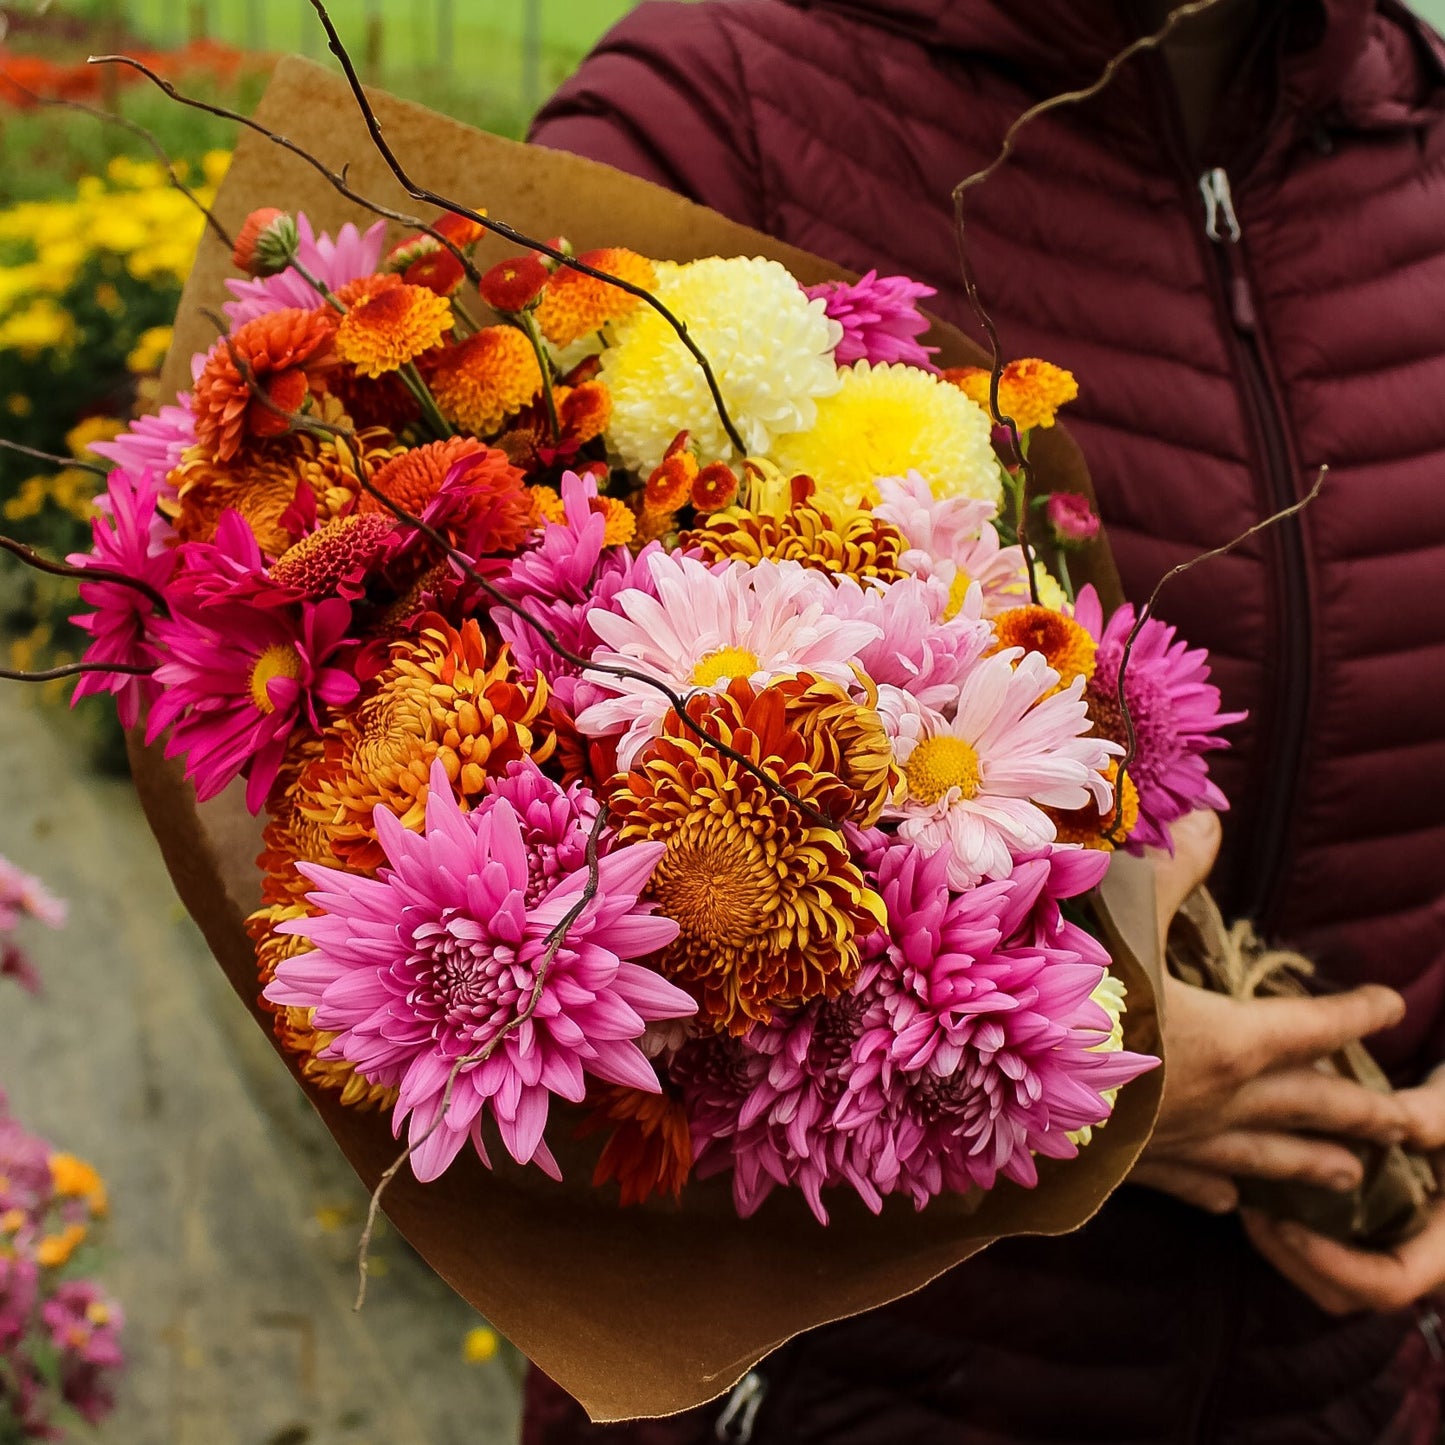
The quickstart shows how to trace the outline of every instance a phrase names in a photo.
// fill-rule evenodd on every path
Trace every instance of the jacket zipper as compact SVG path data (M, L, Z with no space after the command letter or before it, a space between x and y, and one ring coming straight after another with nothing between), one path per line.
M1301 781L1312 686L1309 582L1301 518L1292 516L1274 524L1270 532L1279 566L1276 589L1280 634L1274 665L1274 710L1266 754L1270 778L1250 836L1243 841L1240 911L1267 933L1279 908L1286 861L1286 845ZM1298 501L1296 472L1286 423L1258 330L1253 295L1241 253L1242 230L1234 206L1228 173L1217 166L1198 178L1205 211L1205 231L1220 270L1239 369L1247 419L1264 476L1269 514L1280 511Z

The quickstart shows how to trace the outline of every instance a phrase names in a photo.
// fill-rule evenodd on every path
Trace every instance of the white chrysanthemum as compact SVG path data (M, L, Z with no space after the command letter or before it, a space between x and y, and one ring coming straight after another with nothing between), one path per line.
M810 300L787 269L773 260L715 257L686 264L659 263L654 293L683 322L713 369L730 416L750 454L766 454L778 436L814 426L817 401L837 391L839 380L833 353L843 330L826 315L823 300ZM614 405L607 437L625 465L645 473L656 467L677 432L687 430L703 459L732 459L735 454L722 427L703 372L667 322L649 307L640 307L616 328L602 356L602 376Z
M990 419L961 390L920 369L901 364L871 367L865 360L841 371L838 391L818 404L816 425L780 438L768 455L786 473L812 476L821 492L851 503L872 504L879 499L877 479L918 474L937 498L966 497L998 504L1002 493L1000 467L992 447Z
M1109 1037L1095 1047L1095 1052L1112 1053L1121 1051L1124 1046L1123 1016L1126 1011L1126 987L1122 981L1107 971L1090 998L1109 1015L1112 1025ZM1068 1134L1069 1139L1080 1148L1091 1142L1094 1129L1103 1127L1107 1119L1097 1125L1088 1126ZM1117 1098L1118 1089L1103 1091L1102 1097L1111 1110Z

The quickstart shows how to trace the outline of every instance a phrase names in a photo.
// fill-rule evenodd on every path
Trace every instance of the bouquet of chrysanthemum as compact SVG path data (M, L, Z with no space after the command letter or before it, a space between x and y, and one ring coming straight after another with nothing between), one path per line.
M475 265L480 216L453 212L387 246L380 226L327 233L246 189L223 333L193 358L189 392L120 439L81 594L92 607L86 690L105 689L183 768L203 805L234 783L265 823L245 960L214 864L213 843L150 763L138 775L182 886L239 986L262 996L279 1042L365 1176L380 1174L377 1110L409 1141L396 1209L436 1263L602 1414L667 1410L717 1392L783 1333L902 1293L1001 1233L1077 1226L1128 1168L1153 1114L1094 1134L1154 1058L1153 1000L1115 918L1090 903L1118 845L1167 844L1170 821L1218 797L1203 765L1224 721L1200 653L1042 568L1030 532L1063 558L1098 529L1086 500L1027 484L1074 380L1046 362L937 370L917 285L897 277L823 282L763 256L666 261L622 245L575 254L564 241ZM570 1334L550 1355L518 1295L567 1288L605 1313L640 1297L634 1268L616 1301L599 1299L608 1251L704 1250L723 1268L785 1255L800 1290L745 1304L720 1277L684 1321L660 1291L643 1312L679 1357L620 1381L598 1379L607 1352ZM475 1278L470 1255L519 1254L509 1285ZM813 1218L771 1208L761 1231L744 1223L774 1190L804 1199ZM543 162L502 155L535 194ZM905 1241L890 1195L923 1211ZM666 1198L626 1226L622 1203ZM506 193L505 167L490 155L489 192Z

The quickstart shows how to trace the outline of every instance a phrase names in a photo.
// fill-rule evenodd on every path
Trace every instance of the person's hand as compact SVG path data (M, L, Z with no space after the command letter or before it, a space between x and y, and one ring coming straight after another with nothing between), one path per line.
M1382 1143L1400 1142L1409 1127L1401 1101L1320 1069L1318 1062L1348 1043L1395 1024L1403 1014L1404 1002L1391 990L1372 985L1324 998L1234 1000L1166 977L1164 988L1165 1090L1157 1127L1130 1179L1216 1213L1228 1212L1238 1207L1237 1176L1306 1181L1341 1190L1355 1188L1362 1176L1361 1163L1347 1147L1315 1134L1355 1137ZM1218 846L1219 822L1212 813L1196 813L1174 825L1175 855L1154 857L1161 935L1183 899L1208 873Z
M1292 1222L1276 1221L1250 1210L1243 1213L1246 1230L1258 1251L1321 1308L1332 1314L1399 1310L1445 1286L1445 1199L1436 1199L1423 1232L1390 1251L1356 1250ZM1435 1156L1438 1177L1445 1148L1445 1071L1438 1071L1425 1085L1396 1094L1407 1121L1409 1144Z

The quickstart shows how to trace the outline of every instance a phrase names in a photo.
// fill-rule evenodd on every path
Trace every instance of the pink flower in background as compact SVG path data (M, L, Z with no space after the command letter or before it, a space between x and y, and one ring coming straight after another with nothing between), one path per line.
M918 309L917 303L936 294L936 289L900 276L881 277L872 269L856 282L826 282L803 289L811 299L823 299L827 315L841 324L844 334L835 351L836 363L845 367L863 360L875 365L902 363L935 371L931 358L938 348L925 346L917 339L927 332L930 324Z
M175 554L165 543L170 530L157 506L168 490L161 472L113 470L108 478L105 506L92 521L92 552L71 554L67 560L75 566L98 566L125 574L163 592L175 567ZM92 637L84 658L89 663L153 666L159 659L152 638L158 619L155 603L139 590L111 581L82 582L78 589L81 600L96 609L71 619ZM141 675L100 671L81 674L73 692L72 701L100 692L113 693L122 726L135 727L142 709L156 699L160 690L153 678Z
M1017 854L1035 851L1055 838L1055 827L1043 807L1070 809L1085 806L1091 798L1102 808L1108 808L1112 790L1103 773L1119 746L1086 733L1091 726L1080 677L1066 691L1051 693L1060 678L1040 654L1009 649L980 661L965 678L952 717L922 707L899 713L881 710L894 741L894 755L907 776L907 796L884 814L897 820L899 837L945 859L950 886L963 891L985 878L1006 878Z
M877 625L834 616L835 589L825 575L794 562L737 563L714 570L697 560L658 552L649 560L656 596L637 588L623 591L614 598L615 611L593 611L588 620L604 644L593 653L593 661L624 665L670 684L677 692L723 691L734 677L746 678L756 687L804 671L845 686L856 680L850 663L857 652L880 634ZM617 763L624 770L658 729L670 706L663 693L641 681L590 671L583 675L605 695L577 715L578 730L590 736L621 734Z
M179 404L162 406L156 414L137 417L126 429L110 441L92 443L90 449L123 470L137 476L149 471L159 474L167 496L173 494L163 481L179 464L185 451L195 443L195 421L188 393L181 393L177 399ZM104 510L105 500L98 500L97 505Z
M298 237L297 260L308 273L333 291L354 280L379 270L386 222L379 221L362 233L348 221L333 238L325 232L317 237L306 214L297 215ZM277 310L296 307L309 310L324 304L324 299L294 268L270 276L244 280L227 280L226 287L236 299L222 306L234 329L255 318Z
M64 924L67 911L66 903L49 892L39 879L21 870L0 854L0 978L12 978L32 995L41 992L42 980L29 959L16 942L7 937L24 919L30 918L57 929ZM0 1143L0 1175L4 1175L4 1146ZM0 1212L4 1211L3 1188L0 1188ZM0 1119L0 1130L5 1126Z
M878 885L895 925L885 942L871 1027L854 1047L846 1097L836 1115L839 1129L882 1125L893 1144L867 1161L878 1194L907 1193L920 1208L937 1193L992 1188L1000 1175L1030 1188L1038 1181L1034 1155L1070 1159L1078 1150L1069 1133L1103 1122L1113 1107L1107 1094L1156 1064L1154 1059L1107 1048L1113 1019L1091 996L1105 977L1102 965L1010 934L1010 925L1033 918L1050 883L1072 888L1089 875L1065 872L1055 881L1048 859L1037 859L1029 872L961 894L949 888L947 858L895 843L877 858ZM1057 910L1058 893L1046 905Z
M50 1150L44 1141L33 1135L5 1111L5 1098L0 1094L0 1214L17 1211L31 1222L36 1221L50 1203L53 1196L53 1183L49 1165Z
M1176 629L1150 616L1130 650L1124 694L1135 727L1135 752L1127 771L1139 793L1139 821L1126 846L1135 853L1148 846L1172 849L1168 824L1200 807L1227 810L1229 801L1209 777L1205 753L1228 746L1218 731L1247 717L1245 712L1222 713L1220 689L1209 683L1208 653L1176 639ZM1101 712L1117 714L1118 683L1124 648L1137 616L1132 603L1118 607L1105 625L1097 593L1087 586L1080 591L1074 617L1099 643L1089 692L1101 700Z
M1084 544L1097 536L1101 526L1100 518L1086 497L1066 492L1055 492L1050 494L1045 505L1045 517L1057 545L1065 548Z
M124 1322L122 1309L90 1281L79 1280L63 1282L41 1308L41 1319L60 1362L60 1385L63 1399L92 1425L103 1419L114 1408L114 1374L125 1364L118 1337Z
M186 757L186 773L201 800L214 796L239 774L247 776L246 806L258 813L279 770L291 732L303 723L319 730L321 709L346 706L360 690L348 664L355 645L348 637L352 611L346 602L334 597L320 603L281 608L218 601L183 611L156 629L166 658L155 674L163 689L151 712L146 738L152 742L170 728L165 755Z
M543 1137L552 1096L581 1103L586 1091L585 1075L656 1094L661 1086L637 1043L650 1021L691 1016L695 1001L637 961L672 942L679 928L639 900L665 845L641 843L606 852L599 861L599 885L543 970L549 937L582 897L587 871L574 872L529 903L547 874L547 856L533 857L526 838L539 830L534 804L546 801L540 780L513 779L512 788L535 794L520 814L507 797L495 795L470 813L462 813L440 762L433 767L424 834L412 834L381 806L373 818L390 866L373 879L305 863L298 866L317 888L308 898L322 913L281 926L309 940L314 950L281 963L265 997L278 1004L315 1009L315 1027L337 1034L327 1055L349 1061L370 1081L400 1088L393 1129L398 1133L410 1116L411 1165L419 1180L435 1179L448 1167L469 1137L485 1162L481 1122L490 1113L512 1158L559 1173ZM573 798L572 844L584 834L582 806ZM540 977L543 989L535 1013L518 1024ZM455 1086L445 1114L441 1105L455 1069ZM555 824L544 820L540 833L550 840ZM458 1064L491 1047L486 1060Z

